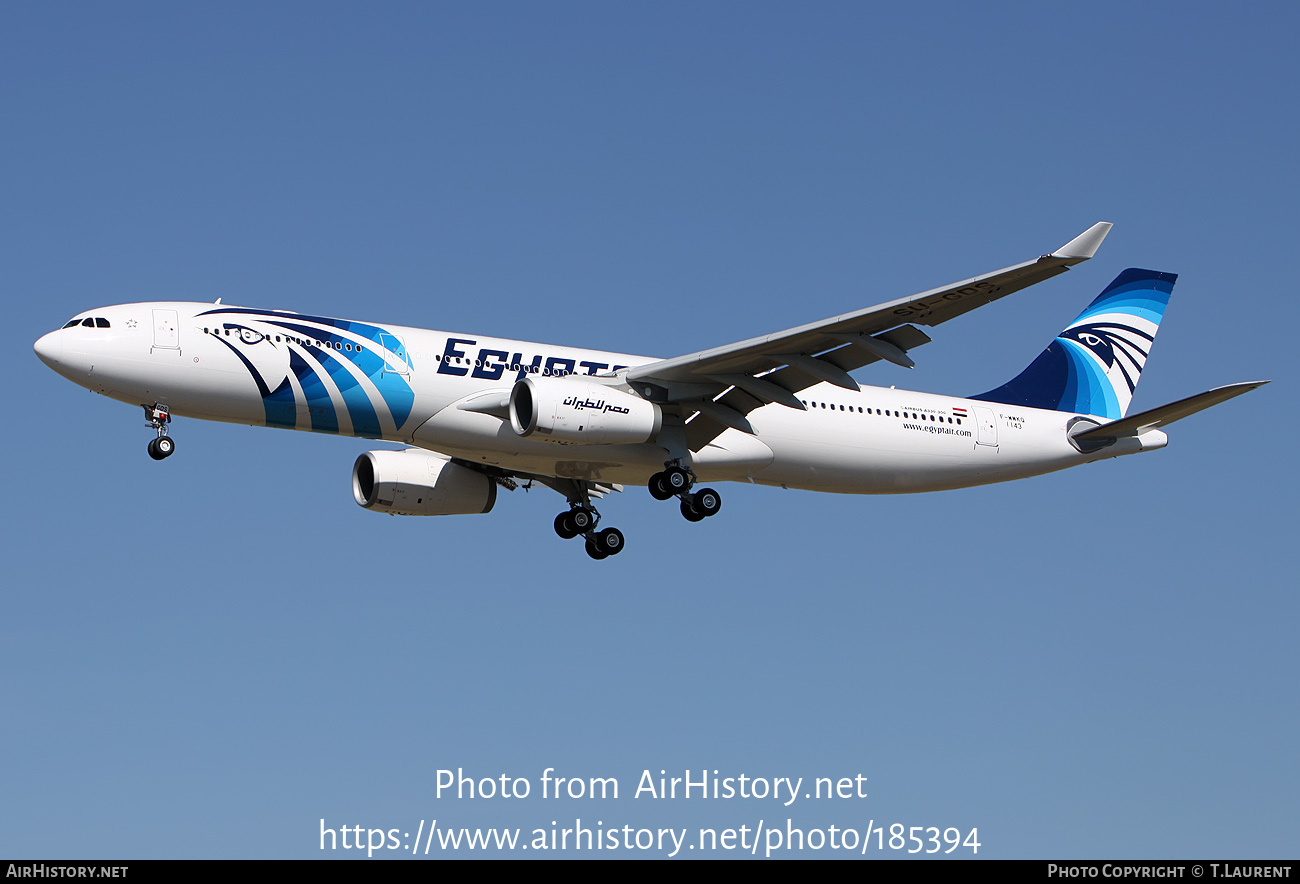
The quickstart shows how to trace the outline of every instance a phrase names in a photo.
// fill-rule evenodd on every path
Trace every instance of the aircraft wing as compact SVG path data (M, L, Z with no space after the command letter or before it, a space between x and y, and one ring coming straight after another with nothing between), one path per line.
M690 447L695 451L729 427L751 432L746 414L771 402L803 410L797 392L824 381L855 391L860 388L848 372L882 359L908 367L915 365L906 352L931 340L917 325L933 326L1066 271L1069 267L1092 257L1113 225L1101 221L1054 252L1026 262L901 299L756 338L631 368L625 376L630 384L653 401L680 406Z

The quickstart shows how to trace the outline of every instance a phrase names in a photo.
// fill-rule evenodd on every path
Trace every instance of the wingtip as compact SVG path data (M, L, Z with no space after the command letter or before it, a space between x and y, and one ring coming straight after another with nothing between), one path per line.
M1215 388L1215 390L1237 390L1238 394L1248 392L1271 383L1271 379L1267 380L1263 380L1247 382L1242 382L1226 385L1219 388Z
M1098 222L1053 253L1053 257L1081 260L1092 258L1113 226L1112 222Z

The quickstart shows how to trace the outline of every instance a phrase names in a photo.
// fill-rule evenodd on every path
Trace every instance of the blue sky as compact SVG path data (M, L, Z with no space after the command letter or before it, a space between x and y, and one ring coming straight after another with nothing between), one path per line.
M421 818L453 826L549 827L551 820L656 827L915 825L980 829L981 857L1293 857L1297 848L1295 496L1291 255L1296 231L1294 7L1282 4L908 4L228 4L10 4L0 29L5 162L0 195L12 429L5 435L7 592L0 624L0 855L64 857L319 857L319 824L412 831ZM725 485L720 517L693 526L637 488L601 506L629 538L625 554L598 564L550 531L561 499L547 490L504 494L489 516L412 519L376 517L350 501L348 471L366 441L177 420L178 456L153 463L140 411L73 387L31 353L34 339L90 306L145 300L200 299L670 357L922 291L1053 250L1099 219L1117 225L1094 261L936 330L910 372L883 363L859 373L863 382L969 395L1010 379L1124 267L1181 274L1133 409L1152 407L1227 382L1272 378L1272 385L1173 427L1167 450L1006 485L914 497L839 496ZM771 777L868 776L867 799L799 801L631 798L644 769ZM548 766L567 776L619 778L618 801L462 800L435 796L438 769L539 779Z

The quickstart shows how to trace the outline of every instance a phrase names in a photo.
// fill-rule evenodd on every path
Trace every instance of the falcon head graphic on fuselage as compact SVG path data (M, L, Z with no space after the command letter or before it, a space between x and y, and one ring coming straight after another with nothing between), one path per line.
M411 363L400 337L373 325L277 311L221 308L202 313L220 324L210 330L243 363L264 401L267 425L327 432L341 432L378 439L401 428L408 418L415 398L408 380Z
M256 384L261 396L265 399L287 382L289 370L289 353L287 341L275 342L273 334L236 322L223 322L209 329L210 333L228 348L243 364Z

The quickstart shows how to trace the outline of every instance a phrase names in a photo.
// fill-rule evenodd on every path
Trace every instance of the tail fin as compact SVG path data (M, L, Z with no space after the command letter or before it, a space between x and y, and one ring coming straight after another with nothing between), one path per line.
M1125 415L1165 310L1177 275L1141 269L1125 269L1021 374L999 388L968 398L1012 405L1094 415L1117 421Z

